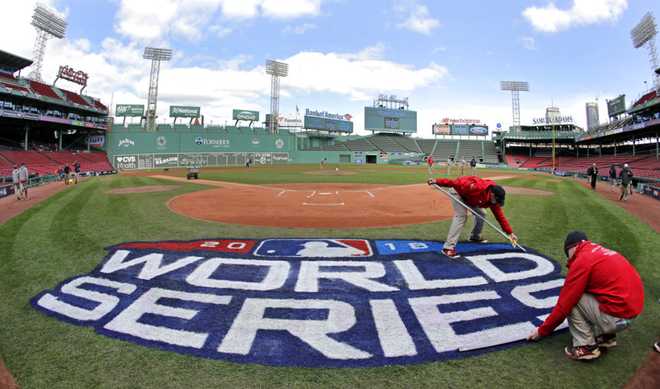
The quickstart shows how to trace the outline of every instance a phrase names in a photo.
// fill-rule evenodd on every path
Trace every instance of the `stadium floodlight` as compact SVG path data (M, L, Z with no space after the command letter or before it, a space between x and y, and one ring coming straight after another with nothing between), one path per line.
M67 24L66 20L52 11L42 4L37 4L34 11L31 24L37 31L37 36L35 42L33 54L34 65L30 77L36 80L42 81L41 72L47 39L53 37L61 40L65 35Z
M529 91L529 86L528 82L514 81L501 81L500 84L501 90L506 91Z
M148 47L144 49L143 58L146 59L151 60L151 66L146 118L147 123L146 123L148 131L156 131L156 116L157 106L158 86L160 66L160 61L169 61L172 57L172 49Z
M150 47L146 47L144 51L143 58L146 59L156 60L163 61L169 61L172 56L172 49L167 49Z
M631 31L631 36L633 43L634 48L639 48L643 46L647 42L655 37L657 33L657 27L653 15L648 11L641 20Z
M521 81L500 81L500 89L503 91L511 91L512 97L512 127L516 130L520 128L520 107L519 92L524 91L526 92L529 91L529 83Z
M278 129L279 105L280 83L280 77L288 77L288 64L273 60L266 60L266 73L272 76L271 79L271 110L270 123L268 123L272 133L276 133Z
M631 37L634 48L640 48L646 45L648 47L650 64L652 68L656 91L660 91L660 75L656 71L658 68L658 61L655 42L655 38L657 34L657 27L654 16L649 12L647 12L640 21L631 31Z

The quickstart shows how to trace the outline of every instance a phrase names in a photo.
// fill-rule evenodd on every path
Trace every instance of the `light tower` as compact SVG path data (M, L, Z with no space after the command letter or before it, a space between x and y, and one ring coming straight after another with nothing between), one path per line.
M156 131L156 113L157 107L158 85L160 66L160 61L169 61L172 56L172 50L162 48L146 47L142 58L151 60L151 66L146 117L146 127L148 131Z
M266 60L266 73L272 76L271 81L271 119L269 125L272 133L276 133L278 129L279 104L280 82L280 77L288 77L288 64L272 60Z
M39 81L42 81L41 71L47 40L52 37L62 39L65 35L67 24L65 20L41 4L37 4L34 11L31 24L37 31L37 36L35 42L33 55L34 65L29 77Z
M518 131L520 127L520 104L519 91L529 91L529 86L528 82L516 81L500 81L500 87L502 91L511 91L512 97L512 127Z
M657 29L654 17L650 12L647 12L641 20L631 31L631 37L634 48L639 48L645 45L647 46L649 53L649 58L652 68L656 91L660 91L660 75L655 72L658 67L658 61L655 43L655 37L657 33Z

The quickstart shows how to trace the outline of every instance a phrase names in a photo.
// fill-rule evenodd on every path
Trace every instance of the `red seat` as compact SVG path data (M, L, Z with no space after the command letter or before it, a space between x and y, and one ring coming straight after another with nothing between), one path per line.
M44 96L49 97L55 99L61 100L61 99L51 87L45 84L40 83L36 81L30 80L30 86L33 91L38 94Z
M71 102L82 105L86 106L90 105L79 95L73 92L67 90L61 89L60 89L65 95L67 99Z

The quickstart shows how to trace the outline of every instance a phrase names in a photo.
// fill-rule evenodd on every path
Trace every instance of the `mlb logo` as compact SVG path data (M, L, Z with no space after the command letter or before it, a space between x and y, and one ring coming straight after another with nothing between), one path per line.
M361 239L270 239L263 241L255 251L255 256L274 257L324 258L357 257L372 257L372 250L368 241Z

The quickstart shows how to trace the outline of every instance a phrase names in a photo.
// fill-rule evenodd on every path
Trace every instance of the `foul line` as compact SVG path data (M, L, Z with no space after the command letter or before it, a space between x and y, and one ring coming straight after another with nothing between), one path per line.
M340 203L309 203L303 202L302 205L305 206L343 206L346 204L342 202Z

